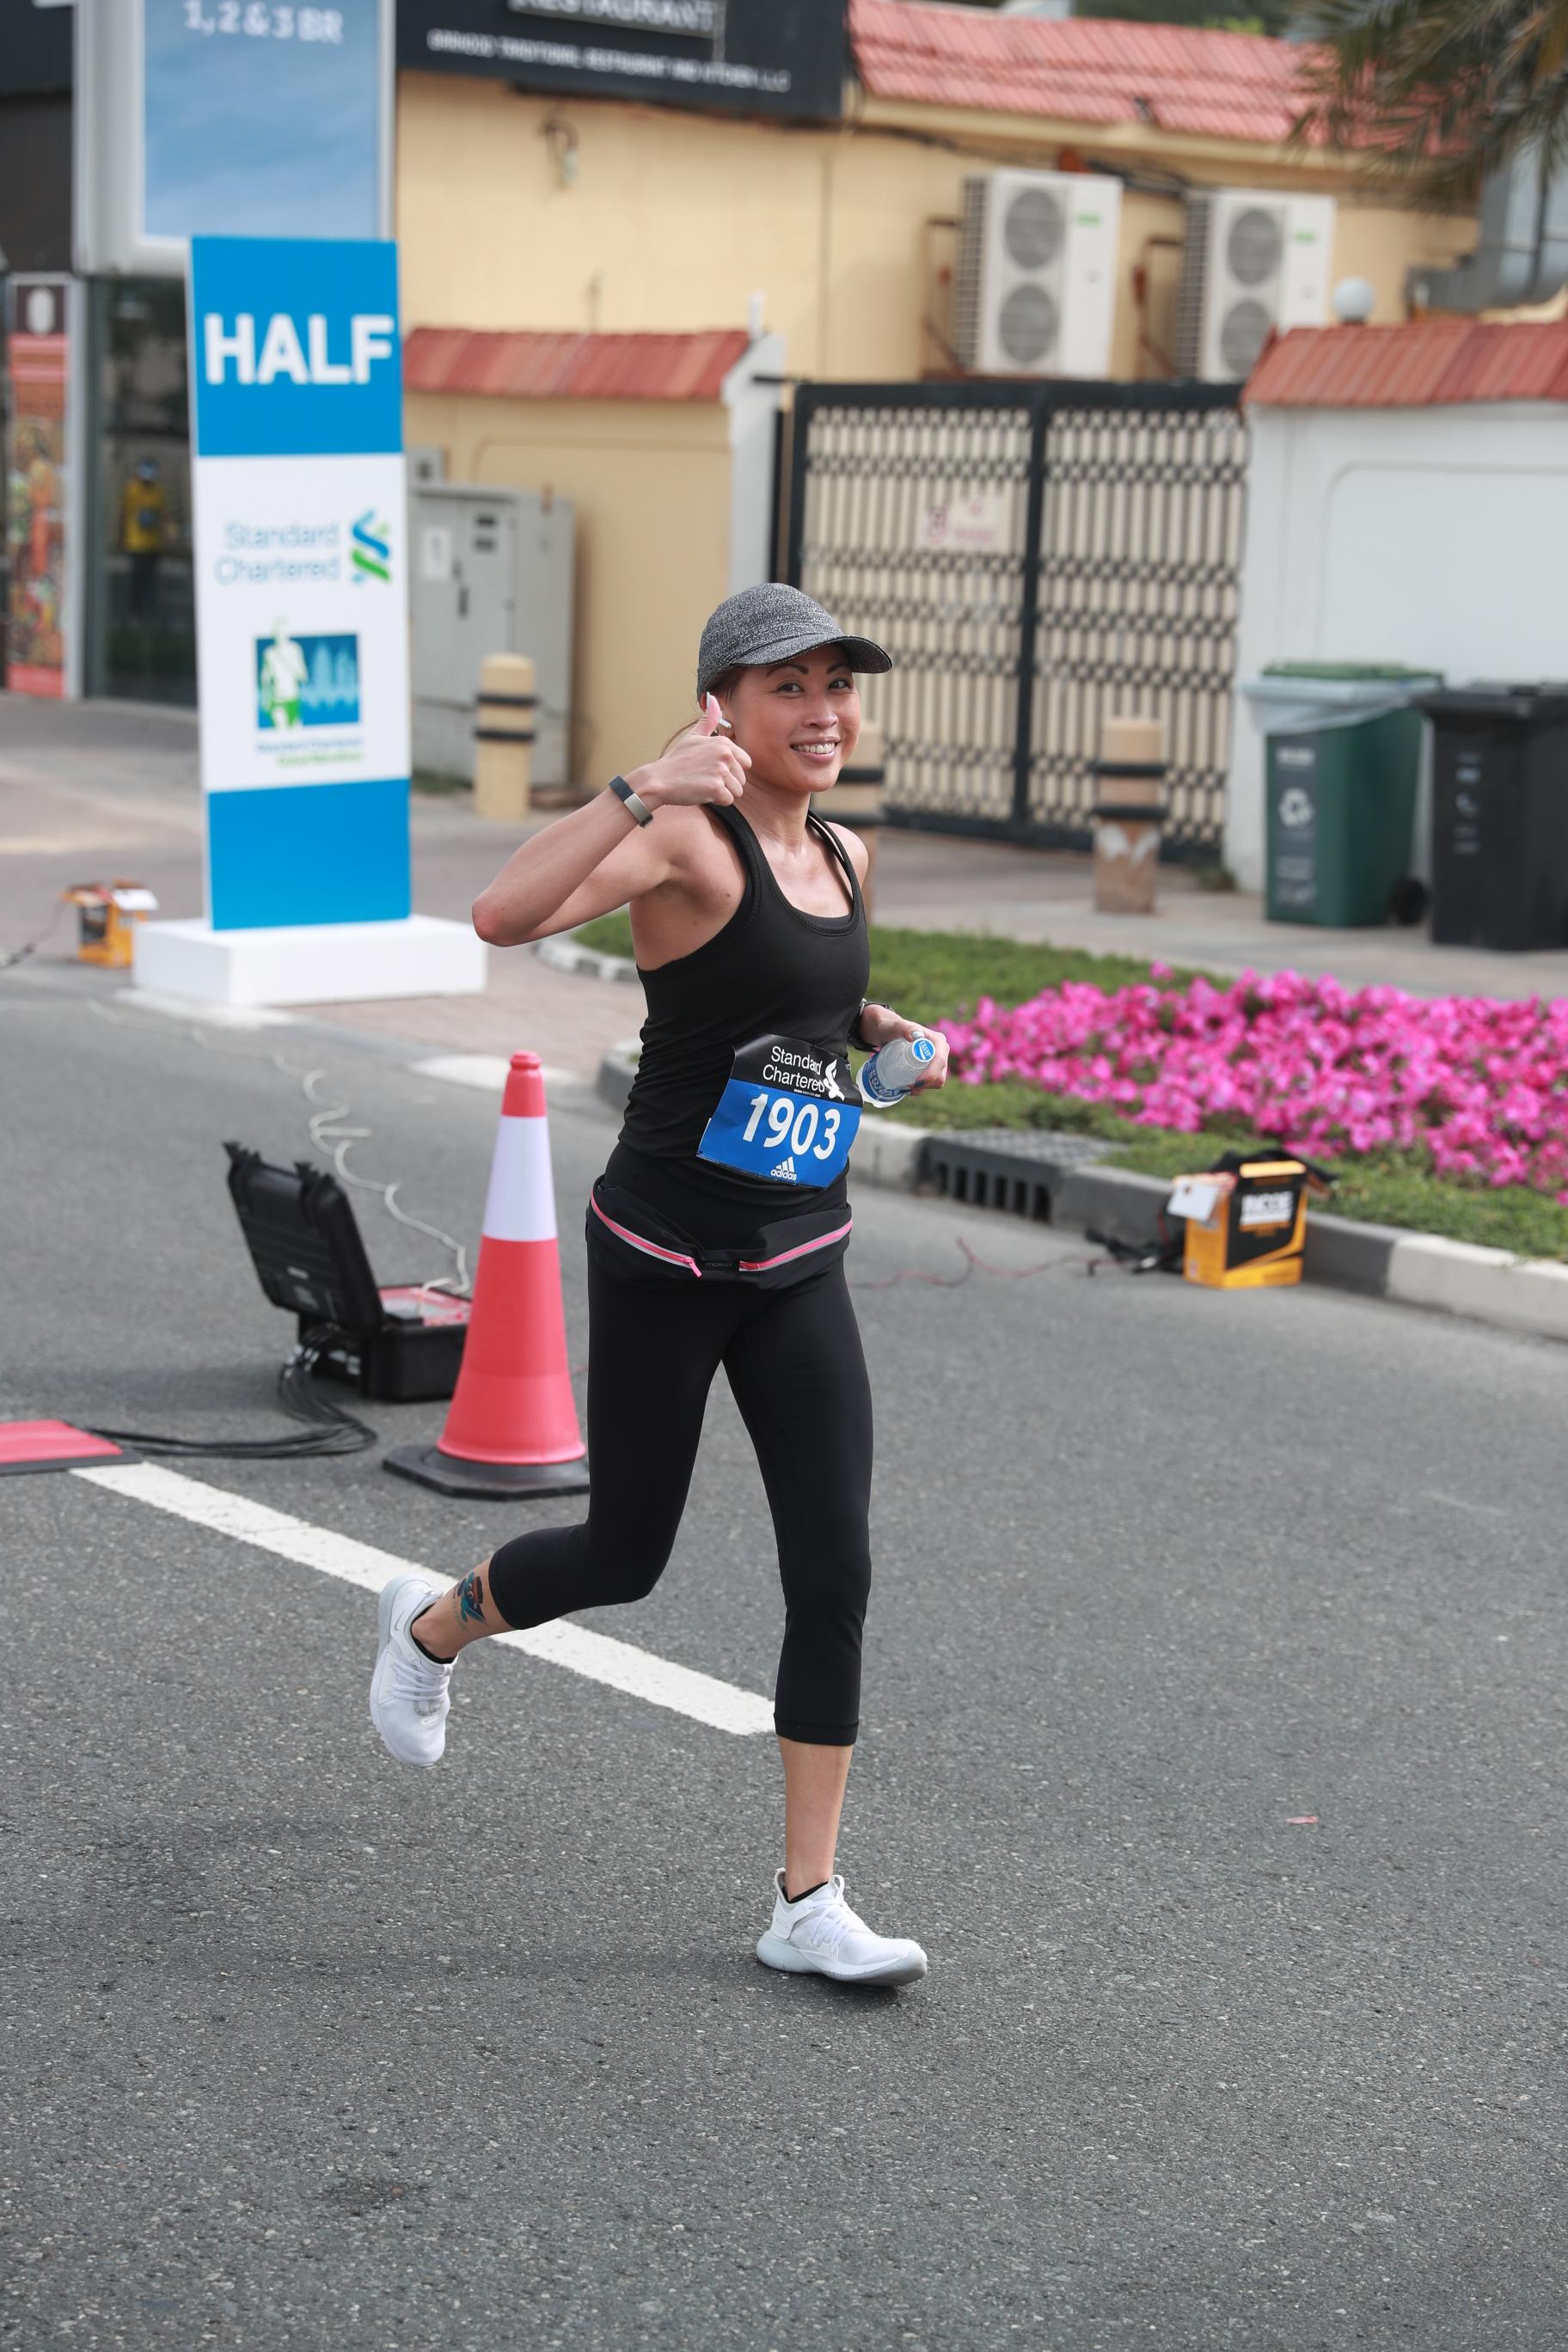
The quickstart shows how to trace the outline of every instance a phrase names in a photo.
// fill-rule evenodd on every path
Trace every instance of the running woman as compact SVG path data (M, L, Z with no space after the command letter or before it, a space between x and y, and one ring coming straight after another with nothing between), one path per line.
M621 1136L588 1204L590 1502L584 1524L521 1534L448 1591L414 1575L382 1594L371 1713L386 1747L401 1761L433 1766L443 1753L452 1662L472 1641L649 1593L670 1557L689 1486L709 1388L721 1365L755 1448L773 1516L786 1612L774 1706L784 1781L784 1861L757 1957L771 1967L865 1985L901 1985L927 1971L920 1944L874 1933L850 1906L834 1863L858 1715L862 1633L870 1574L868 1521L873 1434L868 1378L842 1264L851 1225L844 1171L861 1111L847 1050L930 1034L937 1049L927 1085L944 1083L946 1041L869 1002L863 843L812 811L853 751L861 726L856 672L887 672L891 657L795 588L774 583L728 598L703 629L696 682L701 717L668 751L525 842L474 906L479 934L499 946L529 943L627 905L648 1013Z

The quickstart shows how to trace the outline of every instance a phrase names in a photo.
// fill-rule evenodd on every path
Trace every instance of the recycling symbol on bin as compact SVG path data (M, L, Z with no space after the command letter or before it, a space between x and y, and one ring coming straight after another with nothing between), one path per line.
M1310 795L1300 785L1290 785L1281 793L1278 807L1279 822L1289 829L1299 829L1311 824L1313 816L1313 803Z

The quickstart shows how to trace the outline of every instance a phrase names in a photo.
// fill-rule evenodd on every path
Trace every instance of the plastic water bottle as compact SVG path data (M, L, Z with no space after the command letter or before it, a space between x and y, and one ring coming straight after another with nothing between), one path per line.
M936 1056L936 1046L929 1037L894 1039L878 1050L860 1069L858 1082L865 1104L871 1108L887 1108L904 1099L918 1081L924 1077Z

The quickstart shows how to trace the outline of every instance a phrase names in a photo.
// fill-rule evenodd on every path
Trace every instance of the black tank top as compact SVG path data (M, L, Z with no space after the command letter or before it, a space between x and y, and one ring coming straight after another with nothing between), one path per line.
M852 864L831 828L812 812L806 824L845 876L853 904L840 917L816 916L796 908L784 897L752 827L732 807L710 809L738 849L746 877L741 904L719 933L689 954L639 973L647 1003L638 1069L626 1108L621 1144L709 1196L778 1204L781 1186L697 1158L699 1142L729 1078L735 1051L758 1036L773 1033L844 1053L868 982L869 950L864 906ZM829 1186L788 1188L800 1205L822 1206L846 1192L842 1173Z

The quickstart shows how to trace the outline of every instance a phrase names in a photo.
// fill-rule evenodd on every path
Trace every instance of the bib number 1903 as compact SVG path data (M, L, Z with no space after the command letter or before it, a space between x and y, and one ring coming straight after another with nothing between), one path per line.
M731 1073L697 1147L699 1159L770 1181L808 1190L826 1187L842 1174L863 1113L847 1055L798 1039L771 1034L752 1040L736 1052Z
M752 1097L750 1116L743 1131L742 1140L750 1144L761 1138L766 1148L802 1156L811 1153L823 1161L832 1159L837 1151L843 1114L838 1108L808 1099L800 1101L784 1095L760 1091Z

